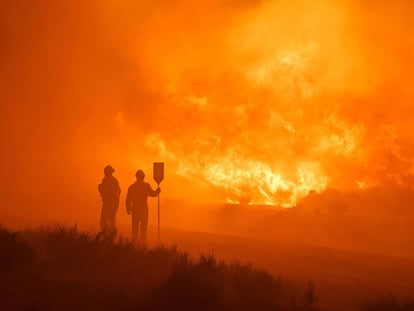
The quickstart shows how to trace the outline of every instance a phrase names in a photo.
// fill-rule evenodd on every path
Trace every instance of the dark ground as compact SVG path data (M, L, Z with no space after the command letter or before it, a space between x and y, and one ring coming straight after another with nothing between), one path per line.
M395 257L324 248L292 242L286 243L241 237L167 229L162 230L163 247L157 247L154 239L149 242L149 248L138 247L127 240L81 231L74 226L57 226L14 232L4 228L0 230L0 310L239 310L326 310L401 311L414 310L414 260L410 258ZM156 230L151 226L149 236L156 237Z

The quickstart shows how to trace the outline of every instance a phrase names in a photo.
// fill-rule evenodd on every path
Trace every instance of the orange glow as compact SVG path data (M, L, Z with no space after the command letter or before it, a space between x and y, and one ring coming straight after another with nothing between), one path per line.
M159 135L151 135L147 137L147 147L156 146L161 157L177 164L176 174L192 180L202 179L215 186L225 190L228 196L226 200L230 203L276 204L288 207L296 204L297 200L305 196L311 191L321 191L326 188L327 178L320 171L317 163L298 163L291 180L286 178L270 167L267 163L254 160L245 155L242 150L228 149L223 153L219 152L220 138L216 137L211 141L195 141L194 151L189 154L174 154L166 148L166 143L159 140Z
M197 301L207 302L202 308L234 308L228 302L235 300L235 308L250 309L281 301L284 309L329 310L371 309L368 300L381 292L391 308L402 295L413 298L414 288L414 0L199 0L195 1L149 0L48 0L10 1L0 5L0 156L0 280L5 274L5 304L18 303L14 309L53 309L53 304L62 305L57 297L91 306L107 297L108 308L163 307L157 300L186 302L177 286L190 295L185 308L192 308ZM128 189L143 172L152 189L158 188L152 173L154 161L164 163L164 178L156 192L141 182L134 185L126 201ZM148 215L148 250L139 246L136 255L127 239L136 236L138 219L145 230ZM17 236L7 231L56 223L64 224L55 232L22 230ZM217 254L217 264L211 265L211 255L207 255L200 266L191 265L186 254ZM99 187L105 165L111 165L121 190L117 207L119 188L112 177ZM30 289L52 289L53 296L49 303ZM3 243L17 258L15 265L3 255ZM147 270L137 253L154 261ZM92 253L99 255L98 269L88 269L88 263L96 262ZM72 234L75 227L94 234ZM262 268L271 269L273 281L263 273ZM261 271L249 275L250 263ZM237 268L244 261L249 262L248 270ZM148 214L145 203L146 194L159 196L148 199ZM173 247L174 256L164 249L159 245ZM34 247L34 258L26 246L26 242ZM95 232L109 227L109 235ZM200 276L192 280L192 266ZM232 261L227 269L219 260ZM150 288L139 277L149 278ZM186 255L176 255L176 249L184 251ZM253 288L252 297L243 296ZM120 243L111 247L111 238ZM108 185L110 196L103 193Z
M131 183L136 169L143 168L151 181L151 161L165 161L167 173L163 191L163 198L205 202L234 202L293 206L309 194L333 188L343 191L365 189L389 183L411 187L414 175L413 116L413 62L414 40L412 22L413 6L406 1L366 3L359 1L225 1L204 1L154 4L150 1L106 1L85 5L77 1L56 2L44 0L25 11L12 4L2 12L1 25L8 44L2 48L1 98L2 110L1 138L5 147L2 158L9 181L3 190L8 204L19 206L17 214L5 207L0 207L10 218L46 216L52 219L79 213L92 217L96 211L66 207L96 202L95 185L100 178L102 167L110 162L115 168L123 190ZM40 213L31 209L25 201L40 202ZM45 206L59 206L63 199L65 207L53 209Z

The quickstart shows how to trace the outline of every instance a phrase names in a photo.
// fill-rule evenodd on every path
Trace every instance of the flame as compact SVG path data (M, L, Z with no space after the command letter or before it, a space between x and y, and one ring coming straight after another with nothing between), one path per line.
M329 178L323 174L318 163L306 162L300 162L292 169L295 173L288 177L279 172L276 167L273 167L266 162L259 161L248 158L242 149L228 149L223 152L219 152L221 139L217 136L208 141L198 140L194 145L193 152L186 155L184 153L176 154L168 149L166 143L157 132L147 136L146 143L148 148L157 148L158 153L164 158L175 164L176 169L175 174L190 179L200 178L214 186L225 190L228 203L244 203L278 205L288 207L295 205L298 200L312 191L319 192L325 189Z
M356 1L305 1L300 5L288 2L262 2L250 5L235 13L234 7L225 9L220 2L203 2L204 8L173 6L179 19L168 10L157 12L168 27L159 28L157 22L150 20L148 25L157 24L157 34L146 34L144 44L139 46L139 65L147 68L148 82L143 88L143 103L131 103L127 110L137 112L130 117L124 110L117 118L117 126L126 132L128 121L131 128L129 140L138 141L143 137L145 145L131 151L131 168L140 164L139 157L156 158L168 162L169 172L186 180L195 188L199 185L209 185L220 193L217 197L199 197L198 200L224 200L235 203L271 204L289 207L311 192L320 192L330 187L342 190L364 189L386 182L410 184L414 177L414 153L410 128L399 121L403 114L410 122L412 95L408 73L402 74L398 67L410 67L412 39L390 35L388 27L381 27L381 33L388 34L389 46L377 40L366 16L387 20L388 5L380 4L377 11ZM382 50L394 56L402 54L398 44L407 44L402 57L384 57ZM400 18L394 26L400 29L409 29ZM198 19L194 29L188 26L188 20ZM138 119L143 124L142 128L133 125ZM176 191L178 196L186 196L185 192Z
M311 192L320 192L326 189L332 179L338 179L333 168L326 164L338 159L363 158L358 152L364 130L363 126L346 122L336 110L337 102L330 102L330 92L333 87L329 79L335 79L334 89L343 88L349 73L345 69L332 73L332 63L324 57L328 48L325 39L318 36L312 39L291 38L281 33L275 25L279 13L276 6L267 4L238 21L226 34L224 39L229 63L218 62L213 71L203 67L202 78L192 71L188 72L184 68L176 73L169 71L167 84L168 96L161 112L164 130L146 135L146 148L155 150L157 155L169 161L175 169L174 173L189 180L200 180L224 191L228 202L280 205L286 207L295 205L297 201ZM331 12L340 18L346 13L334 6ZM280 40L270 40L274 37L288 37L290 42L285 44ZM338 27L333 27L334 35L340 35L342 30ZM225 85L212 83L216 78ZM229 80L222 79L224 69ZM173 117L176 121L171 120L171 111L175 112ZM264 28L269 32L263 35Z
M88 197L103 167L109 163L115 167L123 189L134 179L133 173L140 167L149 174L151 161L165 161L167 173L163 186L163 197L203 202L246 202L291 206L308 193L329 188L345 191L395 184L414 188L414 132L413 128L414 76L414 7L410 1L305 0L297 1L130 1L49 1L40 1L24 11L18 1L10 1L0 20L8 44L2 46L2 62L0 99L2 120L0 124L3 143L2 162L8 182L3 184L5 196L2 212L9 214L8 205L22 206L16 217L38 214L39 219L58 210L40 207L54 205L63 197ZM76 220L83 211L61 207L60 214L71 210Z
M298 11L296 5L264 3L250 12L236 19L220 37L221 49L226 52L216 54L217 59L206 61L202 55L193 59L181 59L178 52L165 66L159 73L165 80L166 95L162 110L158 110L162 129L145 135L146 147L171 163L175 174L189 180L205 182L223 191L228 202L280 205L286 207L295 205L297 201L311 192L321 192L328 187L349 188L363 188L376 184L377 172L375 168L367 169L367 163L371 162L376 147L366 143L370 134L370 126L364 122L356 122L346 115L346 106L341 97L349 98L348 94L367 94L380 84L377 77L369 72L371 67L356 37L354 43L343 47L343 40L351 40L347 34L352 25L349 20L349 7L338 3L330 5L322 1L311 5L308 10ZM287 18L282 14L304 17L295 24L290 24L291 32L281 32L279 18ZM403 161L400 150L391 148L393 156ZM322 19L318 12L322 9L331 16ZM316 21L322 25L316 29L307 29ZM362 75L358 69L361 63L367 63ZM380 137L392 138L382 133L375 133Z

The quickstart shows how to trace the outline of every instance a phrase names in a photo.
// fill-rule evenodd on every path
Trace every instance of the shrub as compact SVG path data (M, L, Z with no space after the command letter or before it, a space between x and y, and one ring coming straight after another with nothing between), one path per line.
M16 310L35 305L40 309L81 310L178 310L182 311L191 310L209 311L214 310L264 310L305 311L316 310L313 306L316 299L312 282L304 292L302 287L293 286L280 278L276 278L266 271L257 269L248 264L233 263L229 264L217 261L213 254L203 254L195 259L175 248L158 247L150 249L138 246L130 241L112 235L79 231L76 225L66 226L55 224L38 230L15 233L0 228L0 263L2 267L35 257L29 274L16 269L10 283L1 285L7 296L19 298L8 303ZM300 303L291 303L291 297Z
M222 267L216 263L214 256L211 255L207 256L202 255L196 263L192 261L187 254L183 254L172 267L171 272L168 278L158 294L157 300L161 302L161 309L178 310L217 310L220 303L220 297L224 287L223 280Z
M158 306L158 310L224 310L273 310L282 309L283 304L280 298L281 290L281 279L276 279L266 271L254 269L251 265L243 265L238 263L228 264L221 262L217 262L213 254L201 255L197 261L192 260L186 255L181 256L173 266L170 274L164 285L161 288L156 298L160 302Z
M408 298L401 300L398 299L392 295L385 295L377 299L364 302L361 307L361 311L414 311L414 299Z
M20 267L29 263L33 260L34 254L32 247L26 242L21 240L18 232L12 232L1 226L0 227L0 270L5 270Z

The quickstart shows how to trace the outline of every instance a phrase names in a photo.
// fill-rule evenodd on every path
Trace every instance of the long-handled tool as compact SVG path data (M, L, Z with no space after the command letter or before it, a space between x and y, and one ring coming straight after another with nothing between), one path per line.
M157 183L159 189L159 184L161 183L164 178L164 163L162 162L154 162L153 165L153 178ZM160 234L160 195L158 192L158 243L161 243Z

